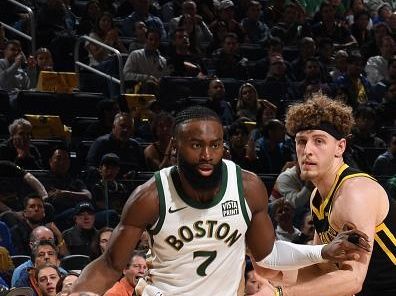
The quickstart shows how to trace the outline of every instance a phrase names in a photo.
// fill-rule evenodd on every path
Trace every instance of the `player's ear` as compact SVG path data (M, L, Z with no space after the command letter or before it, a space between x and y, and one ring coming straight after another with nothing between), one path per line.
M335 157L339 158L342 157L343 153L345 152L347 143L345 138L343 138L337 141L337 145L335 155Z

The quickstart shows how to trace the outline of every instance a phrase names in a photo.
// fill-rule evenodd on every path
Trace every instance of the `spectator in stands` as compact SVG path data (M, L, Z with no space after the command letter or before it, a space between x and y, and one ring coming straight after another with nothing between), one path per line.
M292 68L294 73L294 77L295 77L297 81L302 81L304 78L304 72L300 70L303 69L305 65L306 60L315 56L316 52L316 48L315 41L310 37L305 37L300 40L299 45L299 54L298 58L293 61L291 65Z
M70 169L70 159L69 152L64 148L56 148L53 152L49 161L50 170L49 175L44 181L44 183L49 195L48 202L52 204L55 210L55 220L57 225L63 230L70 227L72 223L70 223L71 219L73 216L73 210L77 203L90 200L92 196L83 181L72 176Z
M370 15L368 11L363 9L357 12L353 15L354 22L351 26L350 28L352 36L354 37L360 47L369 40L371 31L367 28L371 20ZM360 0L355 0L354 2L358 3L362 3L362 1Z
M237 35L234 33L227 33L225 37L223 42L222 47L215 51L212 55L213 60L215 65L216 75L221 78L233 78L242 80L246 80L249 76L248 69L248 59L242 56L239 52L239 44Z
M87 160L87 165L89 166L98 167L103 156L108 153L115 153L120 157L121 167L121 174L122 174L131 170L140 171L144 170L145 166L143 152L137 141L131 138L133 133L134 125L133 119L129 113L119 113L114 117L112 132L96 139L88 151Z
M97 21L99 17L102 13L101 9L97 0L91 0L87 3L86 3L84 12L79 22L77 29L77 35L88 35L94 28L97 23Z
M98 232L96 237L91 246L92 253L91 257L91 261L99 257L107 248L107 244L113 231L113 228L107 227L102 227Z
M59 249L59 254L62 256L68 255L68 251L67 247L59 230L53 232L51 229L44 226L37 226L32 232L30 236L29 243L29 247L31 251L27 254L30 255L34 247L41 241L49 241L55 244L55 237L54 233L57 233L56 238L58 242L57 246ZM29 260L16 267L12 276L11 285L12 287L16 286L17 280L23 277L27 278L22 274L27 274L28 269L34 266L33 261Z
M256 79L262 79L264 80L267 76L271 63L270 61L272 56L277 55L282 56L283 48L283 44L282 40L277 37L269 37L265 43L265 47L267 51L267 56L257 61L254 66L254 72L251 76ZM294 78L293 72L290 64L285 61L285 63L288 69L288 74L290 78Z
M238 164L241 168L252 171L256 171L256 162L257 164L256 158L252 159L251 160L250 155L248 151L249 131L243 120L244 119L240 119L231 124L228 130L228 134L230 150L231 160Z
M93 30L88 36L92 38L118 50L123 53L127 53L127 50L121 41L118 34L118 30L115 26L113 22L112 15L105 11L98 19L96 25ZM87 42L86 47L89 53L90 63L88 63L92 66L96 66L103 62L111 56L111 52L102 47L95 44L91 42Z
M71 254L80 254L84 255L91 256L92 252L91 248L90 248L96 235L97 235L97 231L94 226L95 220L95 210L90 202L81 202L75 207L74 220L75 225L71 228L68 229L63 232L63 236L70 253Z
M280 100L294 100L296 96L295 97L293 86L291 81L286 75L287 66L282 56L276 54L271 57L270 62L270 66L269 71L266 78L261 86L261 94L270 101L277 105L279 105Z
M363 71L362 58L359 52L352 52L347 59L347 69L346 74L339 77L335 82L338 92L345 96L345 102L349 105L355 108L360 104L367 103L369 98L370 85L366 78L362 74Z
M23 218L17 222L17 224L12 226L11 230L12 238L15 248L16 254L21 255L30 255L29 241L30 235L33 229L39 226L44 224L45 211L44 210L44 203L42 199L39 195L35 194L31 194L26 196L24 200L24 205Z
M234 116L232 108L229 102L225 100L225 90L223 82L219 79L215 78L217 79L213 79L209 82L208 89L208 99L206 105L207 107L212 109L218 114L222 121L223 125L227 126L228 125L232 124L234 120Z
M228 33L233 33L237 35L239 42L245 42L246 36L242 27L236 20L234 17L234 3L230 0L224 0L219 3L218 8L218 18L210 24L209 28L214 36L214 43L212 46L212 50L216 49L221 46L224 40L223 39L224 35Z
M287 201L282 198L273 203L271 211L276 227L275 228L276 239L280 240L292 242L298 239L301 233L299 229L294 226L293 223L294 215L295 211L292 205Z
M304 71L305 79L297 84L297 98L305 98L309 96L314 93L321 92L328 95L331 95L330 86L326 83L322 77L320 69L320 64L318 59L314 57L305 60Z
M96 108L98 112L98 121L93 123L88 126L85 132L83 137L86 139L95 139L101 136L111 132L115 115L120 111L118 103L114 100L109 99L105 99L98 102Z
M162 112L155 116L151 124L152 133L154 136L155 141L144 149L144 154L146 162L147 168L152 171L156 171L163 168L175 164L175 153L173 148L173 144L172 140L174 123L175 123L175 118L170 114L166 112Z
M46 264L37 267L35 272L36 276L35 279L38 285L38 291L41 293L38 295L47 296L55 296L56 294L56 286L59 280L60 280L61 274L57 266L55 265L46 263Z
M391 31L388 25L384 23L379 23L373 26L373 36L361 47L361 51L363 58L365 61L372 56L375 56L380 55L379 46L383 37L386 35L391 35Z
M131 42L129 44L129 53L135 50L141 49L145 47L146 41L147 27L145 23L141 21L135 23L135 35Z
M300 234L296 239L292 241L293 243L302 244L313 244L313 241L315 230L311 213L308 209L303 215L301 221L301 225L299 229L301 233Z
M338 24L335 17L336 13L335 7L328 1L324 1L320 6L320 13L321 21L313 26L312 30L314 38L319 41L323 38L330 38L333 42L335 46L340 46L344 47L354 43L356 41L350 33L348 29Z
M383 101L380 105L378 109L380 121L379 123L383 126L396 127L396 111L395 113L396 107L396 82L392 82L387 89L387 90L384 96Z
M321 68L321 72L325 81L329 82L331 81L330 72L334 67L334 57L335 47L332 40L329 38L324 37L326 38L321 38L318 44L318 46L319 60Z
M60 293L56 295L63 296L67 296L71 294L71 289L74 282L78 279L79 275L79 273L71 271L69 271L66 275L62 275L56 286L56 292L58 293Z
M249 296L256 295L259 291L262 285L260 279L254 269L250 260L247 260L245 268L245 276L244 274L245 282L245 286L244 295Z
M206 70L205 69L201 58L196 54L190 50L190 41L189 36L185 28L180 27L175 30L173 37L172 44L170 50L169 59L167 60L167 64L171 72L172 77L173 76L192 77L196 76L201 77L205 77Z
M335 60L334 58L335 64L335 69L331 71L330 70L330 75L333 82L337 80L341 76L346 74L347 67L347 63L348 53L344 50L338 50L335 55Z
M135 251L128 265L123 271L123 277L108 290L103 296L126 296L134 294L135 287L138 281L139 277L144 277L148 269L146 261L144 254Z
M37 42L39 47L48 47L52 39L60 32L69 30L66 20L70 15L67 14L67 10L62 0L48 0L40 6L36 18L37 22L36 26L37 36Z
M263 136L256 141L256 148L257 160L260 173L275 174L279 174L286 162L291 160L291 153L288 149L286 145L284 145L285 137L285 126L280 120L276 119L270 119L265 125L263 129Z
M355 125L352 130L351 143L352 145L356 145L362 147L386 148L386 144L381 138L377 137L375 133L376 129L376 121L377 115L375 109L367 105L362 105L357 107L357 108L354 112L355 121Z
M257 89L250 83L244 83L239 89L238 96L236 104L236 114L238 118L244 117L249 119L251 121L256 121L257 112L260 106L258 94Z
M197 29L200 25L198 21L193 17L188 14L184 14L180 19L178 25L180 27L184 27L188 34L190 41L190 50L195 54L201 57L205 56L208 46L211 41L213 36L208 28L205 29L208 30L204 33Z
M0 178L6 178L11 179L9 183L5 182L6 181L2 182L1 194L0 203L0 213L12 210L10 209L16 210L20 208L20 196L24 191L25 184L29 186L29 191L35 192L44 199L48 197L48 194L45 188L37 178L14 163L15 162L0 160Z
M298 29L300 24L300 20L301 18L299 14L304 13L298 3L291 2L285 6L283 14L282 19L279 19L277 23L271 28L271 35L280 38L284 42L286 46L297 46L297 41L299 37L299 33Z
M261 100L260 105L257 112L256 121L256 126L251 132L251 139L255 142L261 137L263 136L264 131L264 127L269 120L274 119L276 118L278 109L277 106L267 100Z
M27 72L25 68L26 64L26 58L21 48L21 43L17 40L8 40L6 44L4 52L4 59L0 59L0 89L6 90L9 94L16 97L16 93L20 90L25 90L30 88L30 80Z
M134 24L139 21L143 21L147 26L151 30L157 31L161 40L165 40L167 36L164 26L161 19L149 13L150 0L133 0L134 11L126 18L122 21L121 27L122 35L126 37L134 37Z
M182 0L171 0L173 1L168 1L162 5L161 6L161 18L164 23L168 23L169 24L172 19L178 16L182 13L182 5L184 1ZM169 31L171 29L168 29L168 33Z
M268 26L263 22L260 19L262 12L262 7L259 1L249 1L247 5L246 18L242 19L241 24L243 28L247 35L247 42L254 44L261 44L267 38L270 33Z
M388 70L388 62L392 57L395 52L396 48L396 44L392 37L387 35L382 38L380 44L379 42L380 55L371 57L368 60L365 67L365 71L367 74L367 78L370 84L373 85L384 79L389 79Z
M102 211L108 211L107 215L111 216L113 221L111 221L111 226L114 226L119 221L117 213L121 214L122 209L128 197L128 193L124 185L117 180L118 174L120 170L120 159L115 153L108 153L103 156L100 163L99 170L101 178L91 189L93 197L92 202L97 211L96 218L96 226L103 226L105 221L103 216L107 213L99 213Z
M381 3L376 7L377 12L376 16L373 18L373 22L374 24L381 23L388 23L390 17L392 13L392 5L385 1Z
M388 76L386 79L385 77L376 83L371 89L370 98L375 101L378 102L382 102L390 85L391 84L396 82L396 56L392 56L389 60L386 61L387 65L387 72Z
M27 61L29 70L28 72L30 79L30 84L31 88L36 88L39 77L40 72L43 71L53 71L53 61L51 52L46 48L38 48L32 57L30 55Z
M58 250L54 243L50 240L41 240L33 245L32 249L31 260L34 264L32 266L25 269L16 280L14 287L30 287L35 291L35 295L41 295L38 287L35 280L36 268L45 264L52 264L59 267L60 262L59 257ZM60 269L61 274L66 274L66 271L64 269Z
M297 162L295 165L287 169L280 173L276 180L270 196L270 202L274 202L276 200L280 198L284 198L295 209L296 217L297 219L301 219L302 214L308 210L309 210L309 202L312 191L315 188L312 182L301 179L299 166ZM299 222L295 220L294 222Z
M0 160L8 160L25 169L42 169L42 163L41 156L38 150L34 145L30 143L32 127L30 122L23 118L19 118L14 120L9 126L9 130L10 138L4 142L0 144Z
M393 133L390 137L390 139L387 151L382 154L378 156L374 163L372 172L376 176L392 176L396 174L396 133Z
M149 29L146 34L146 38L147 36L145 47L141 49L133 51L130 53L124 66L123 73L126 80L131 80L137 82L143 82L149 79L157 81L164 75L168 74L168 70L166 60L160 53L158 49L160 44L160 33L157 31ZM145 0L135 0L138 1L147 1Z
M171 37L175 33L177 28L181 26L184 27L189 35L192 46L197 49L197 53L203 53L204 49L204 43L208 44L212 40L213 36L207 25L201 16L197 14L197 6L195 2L190 0L185 0L182 5L182 10L180 15L170 20L169 27L169 34Z

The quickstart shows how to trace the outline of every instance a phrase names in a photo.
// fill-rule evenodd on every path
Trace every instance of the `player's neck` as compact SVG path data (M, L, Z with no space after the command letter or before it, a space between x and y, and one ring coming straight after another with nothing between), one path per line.
M312 181L315 186L317 187L322 199L325 199L328 194L333 186L333 185L336 180L337 175L340 168L344 163L342 158L338 159L340 160L337 159L330 168L324 175L319 177L315 180Z

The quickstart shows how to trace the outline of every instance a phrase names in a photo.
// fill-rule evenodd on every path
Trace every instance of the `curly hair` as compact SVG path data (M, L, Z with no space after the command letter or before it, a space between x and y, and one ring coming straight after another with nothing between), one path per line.
M321 93L316 93L304 102L295 104L290 107L287 112L285 121L286 123L286 128L289 135L294 136L300 131L310 129L319 126L324 123L331 124L337 132L345 137L350 134L354 121L352 112L352 108L339 101L332 100Z

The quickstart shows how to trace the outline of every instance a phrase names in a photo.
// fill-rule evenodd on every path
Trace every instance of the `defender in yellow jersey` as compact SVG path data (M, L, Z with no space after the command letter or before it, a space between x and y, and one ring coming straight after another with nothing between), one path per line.
M314 219L315 231L314 243L318 244L330 242L343 229L344 225L352 225L368 235L372 252L362 252L359 261L346 261L336 266L328 264L322 269L317 268L309 275L305 269L305 277L300 276L298 283L283 288L283 295L328 296L362 295L367 296L387 296L396 295L396 267L394 259L395 243L395 219L391 215L389 200L385 191L374 179L367 175L350 169L343 161L343 156L346 146L346 138L349 134L353 123L352 109L338 101L328 99L320 93L303 102L290 107L286 116L286 127L289 134L295 136L296 150L302 179L312 181L316 188L312 195L311 208ZM274 291L267 289L259 295L274 295Z

